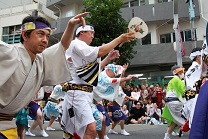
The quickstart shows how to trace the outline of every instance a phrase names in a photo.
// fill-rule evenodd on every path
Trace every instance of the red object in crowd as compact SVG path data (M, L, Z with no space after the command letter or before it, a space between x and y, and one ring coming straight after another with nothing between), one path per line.
M157 94L157 101L158 103L162 103L162 97L163 93L162 88L158 88L157 92L156 96Z
M158 108L160 108L161 110L162 106L162 101L163 93L162 88L158 88L156 95L157 95L157 102Z

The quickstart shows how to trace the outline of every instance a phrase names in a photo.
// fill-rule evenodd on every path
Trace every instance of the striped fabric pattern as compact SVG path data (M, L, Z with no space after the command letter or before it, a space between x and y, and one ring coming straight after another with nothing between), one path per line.
M97 61L97 60L93 62L92 62L80 67L76 68L76 72L79 78L83 79L86 82L90 85L97 86L98 80L99 64Z

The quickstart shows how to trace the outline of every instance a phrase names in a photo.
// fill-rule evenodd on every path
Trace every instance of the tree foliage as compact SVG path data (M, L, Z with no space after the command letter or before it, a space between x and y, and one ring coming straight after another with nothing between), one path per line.
M103 44L103 43L107 43L111 41L123 33L127 32L128 23L123 19L120 13L120 9L122 6L122 0L84 0L83 2L85 7L85 11L91 12L90 13L88 17L86 17L86 22L93 25L95 30L95 37L91 45L94 46L99 46ZM115 49L119 50L121 57L115 61L119 64L129 63L136 53L137 52L133 50L133 48L136 44L137 40L132 41L124 44L123 45L122 47L116 47Z

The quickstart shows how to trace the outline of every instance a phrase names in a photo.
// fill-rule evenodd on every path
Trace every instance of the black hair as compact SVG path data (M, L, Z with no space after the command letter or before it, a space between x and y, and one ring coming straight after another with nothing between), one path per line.
M36 16L29 16L25 17L22 21L22 25L28 22L35 22L36 21L41 22L45 24L49 27L51 27L50 23L44 18L39 16L35 17ZM33 30L30 30L26 31L25 35L29 37L31 33ZM20 40L23 45L24 40L22 36L22 33L21 36Z
M203 48L195 47L197 48L193 48L191 52L192 53L197 51L201 51L202 49ZM197 55L196 57L191 61L196 61L196 59Z
M195 47L197 48L193 48L191 52L192 53L197 51L201 51L202 49L203 48Z
M138 105L136 104L140 101L134 101L134 105Z

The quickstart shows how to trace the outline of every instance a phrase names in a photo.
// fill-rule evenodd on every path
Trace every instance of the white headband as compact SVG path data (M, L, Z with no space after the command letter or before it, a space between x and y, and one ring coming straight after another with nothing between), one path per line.
M197 51L192 53L191 53L189 58L192 60L197 56L201 56L201 51Z
M76 35L80 33L82 31L93 31L94 33L94 28L93 27L89 25L85 25L84 29L83 26L78 27L76 31Z

